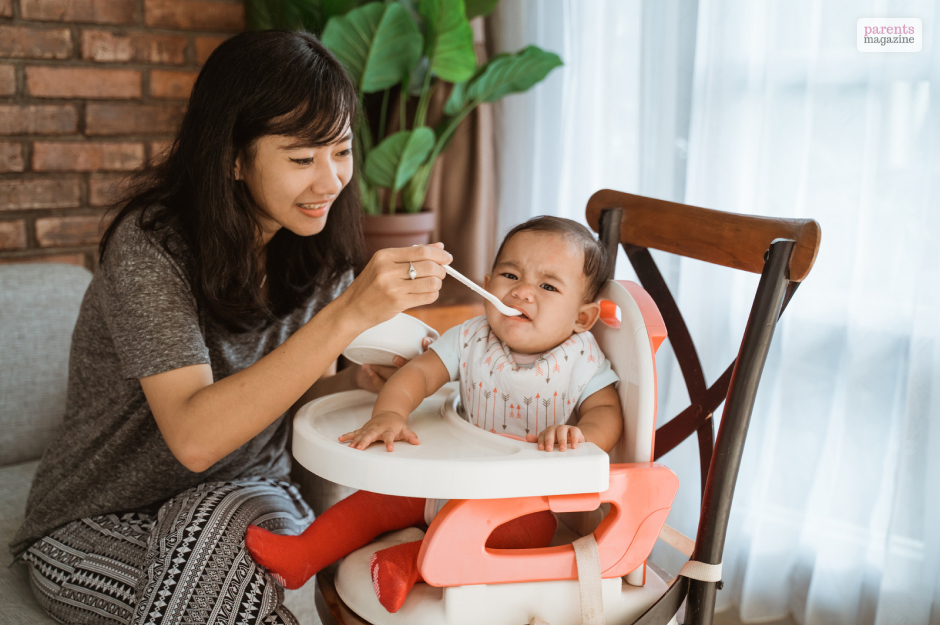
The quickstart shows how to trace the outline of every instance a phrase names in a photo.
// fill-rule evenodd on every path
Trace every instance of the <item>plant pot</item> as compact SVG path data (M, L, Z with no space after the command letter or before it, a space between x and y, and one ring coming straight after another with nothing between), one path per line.
M436 214L428 209L417 213L405 213L373 215L363 215L362 226L369 258L378 250L388 248L427 244L431 242L431 237L436 225Z

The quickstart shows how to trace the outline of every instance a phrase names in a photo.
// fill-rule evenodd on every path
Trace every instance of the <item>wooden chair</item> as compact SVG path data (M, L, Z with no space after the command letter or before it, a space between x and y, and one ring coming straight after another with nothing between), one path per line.
M697 435L700 455L702 508L691 560L711 565L720 565L735 484L756 393L776 323L799 284L808 276L819 250L821 231L815 220L779 219L733 214L607 190L594 193L587 205L587 220L616 259L617 245L622 245L640 281L660 309L678 363L692 403L656 432L655 455L656 460L693 434ZM649 252L650 248L761 275L737 358L711 386L707 386L693 342L675 301ZM679 575L660 599L632 625L666 625L687 598L685 624L712 625L716 591L722 583L695 580ZM317 575L316 603L324 625L368 625L342 603L333 584L332 569ZM713 411L725 400L725 406L716 440L712 423ZM684 542L673 538L670 545ZM610 278L615 270L611 262Z

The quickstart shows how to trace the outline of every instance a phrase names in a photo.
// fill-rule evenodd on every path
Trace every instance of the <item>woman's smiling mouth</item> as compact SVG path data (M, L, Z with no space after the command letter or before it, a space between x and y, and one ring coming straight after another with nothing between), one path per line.
M299 210L304 214L311 217L321 217L326 214L329 206L329 201L315 204L303 204L297 203L296 205Z

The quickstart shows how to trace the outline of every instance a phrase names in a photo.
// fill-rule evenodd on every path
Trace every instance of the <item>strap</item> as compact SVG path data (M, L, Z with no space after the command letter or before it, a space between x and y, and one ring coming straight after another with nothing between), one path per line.
M707 582L721 582L722 563L714 564L708 564L700 561L688 560L680 570L679 575L695 580Z
M605 625L599 553L595 538L593 533L572 542L575 551L576 563L578 572L582 625Z

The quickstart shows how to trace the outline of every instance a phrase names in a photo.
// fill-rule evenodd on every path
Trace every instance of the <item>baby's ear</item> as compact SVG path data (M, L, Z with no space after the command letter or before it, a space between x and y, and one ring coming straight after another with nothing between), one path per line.
M491 274L485 274L484 278L484 282L483 286L484 290L488 290L488 285L490 281L491 277Z
M590 330L599 318L600 310L600 304L597 302L589 302L591 303L582 304L578 312L574 327L574 332L579 333Z

